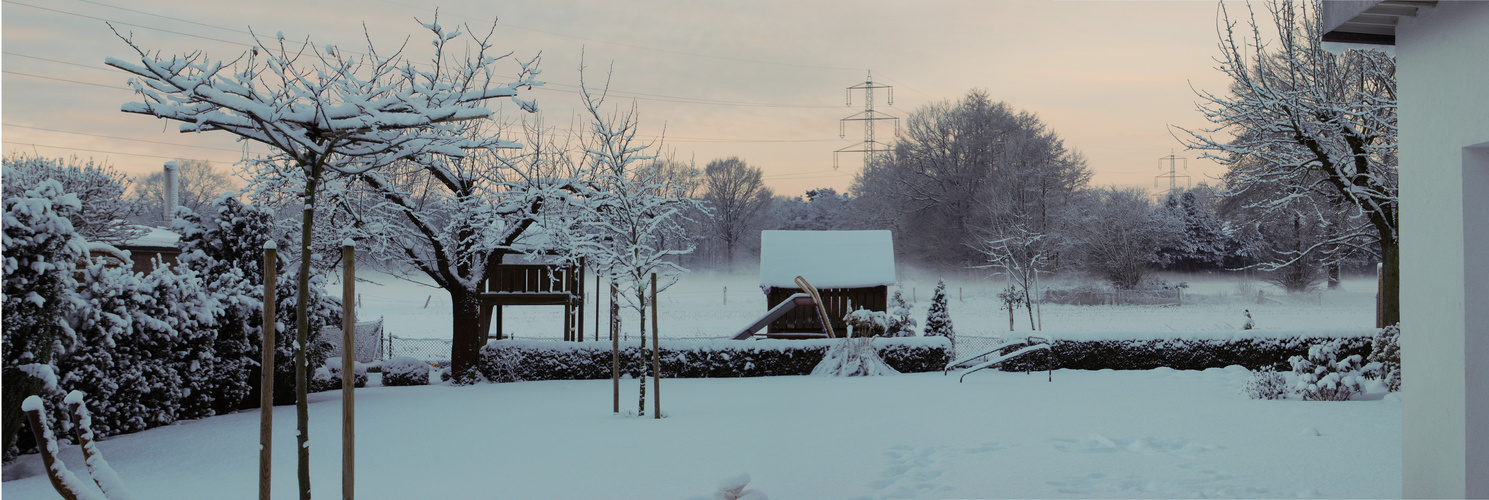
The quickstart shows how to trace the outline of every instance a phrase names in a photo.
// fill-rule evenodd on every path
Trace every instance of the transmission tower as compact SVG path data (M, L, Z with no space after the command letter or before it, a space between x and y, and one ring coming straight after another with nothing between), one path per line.
M1177 164L1182 160L1183 164L1183 168L1187 173L1187 158L1179 157L1175 156L1171 149L1171 154L1166 157L1160 158L1160 169L1162 169L1162 162L1166 160L1168 163L1168 173L1159 175L1155 177L1155 187L1157 187L1160 180L1166 178L1169 180L1169 192L1177 191L1177 179L1181 177L1185 179L1187 189L1191 176L1187 174L1180 174L1177 170Z
M837 170L839 165L838 158L840 153L863 153L865 168L869 165L875 155L888 151L888 146L875 140L875 122L886 120L894 121L896 136L898 132L898 118L876 111L874 95L875 89L886 89L888 104L893 105L893 95L891 86L873 83L871 70L865 82L851 86L847 88L847 106L852 106L851 99L853 90L863 90L865 97L865 107L863 111L840 120L840 137L846 137L846 126L849 121L862 121L864 125L864 140L860 143L840 149L835 151L833 168Z

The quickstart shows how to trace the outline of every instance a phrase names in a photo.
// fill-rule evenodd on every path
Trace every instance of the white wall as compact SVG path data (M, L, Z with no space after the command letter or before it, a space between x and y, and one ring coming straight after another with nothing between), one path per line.
M1489 497L1489 380L1485 377L1489 366L1489 275L1483 262L1489 259L1489 203L1489 152L1472 146L1489 144L1489 2L1440 2L1436 7L1420 9L1418 17L1403 19L1397 30L1398 91L1399 95L1402 282L1403 436L1403 495L1407 497Z

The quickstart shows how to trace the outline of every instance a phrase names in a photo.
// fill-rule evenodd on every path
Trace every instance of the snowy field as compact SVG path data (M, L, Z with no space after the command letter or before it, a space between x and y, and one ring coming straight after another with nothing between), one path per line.
M1260 280L1242 284L1241 280L1197 275L1163 275L1170 283L1187 282L1184 306L1086 306L1042 305L1040 315L1045 330L1064 332L1101 331L1188 331L1239 330L1244 322L1243 310L1251 310L1257 329L1272 330L1373 328L1374 324L1375 278L1345 278L1340 290L1290 296ZM677 284L659 295L660 336L676 338L727 338L768 310L756 273L725 274L704 272L684 276ZM360 319L384 318L387 332L406 338L451 338L450 299L443 290L381 273L364 272L358 286ZM995 296L1004 286L1003 281L950 275L947 280L950 315L959 335L989 336L1008 331L1008 315ZM526 339L562 339L562 308L558 306L507 307L503 320L507 334ZM914 302L912 317L922 325L938 276L912 271L900 271L901 289L906 300ZM594 276L585 281L590 299L585 308L585 339L595 338ZM626 335L634 335L637 321L633 312L624 316L623 327ZM1015 313L1015 327L1020 330L1029 330L1028 314L1021 310ZM328 291L339 297L342 287L335 281ZM1263 291L1265 304L1257 304L1257 291ZM601 336L609 335L602 325Z
M1253 401L1240 393L1250 373L1235 367L1204 371L1055 371L1051 382L1045 375L980 371L961 382L938 373L866 378L789 377L663 380L663 420L612 415L609 381L551 381L452 387L370 387L358 391L357 483L361 499L563 498L652 499L711 498L720 480L747 472L751 487L779 499L1082 497L1394 497L1400 495L1400 398L1375 393L1362 402ZM1257 283L1170 277L1191 284L1185 306L1049 306L1041 309L1047 331L1235 331L1249 308L1261 330L1359 329L1372 327L1374 280L1346 280L1343 290L1290 298ZM258 413L250 410L102 440L100 448L139 499L253 498L257 483ZM662 295L661 326L664 337L717 337L732 333L766 309L754 275L691 275ZM408 337L449 338L449 302L443 292L383 275L359 285L362 318L383 316L391 333ZM324 499L340 495L340 394L311 395L311 446L315 495ZM994 304L998 282L948 278L952 319L961 335L991 335L1006 330L1008 315ZM275 497L295 497L294 407L276 407ZM5 468L5 499L55 499L34 454ZM509 307L506 325L521 338L559 338L559 307ZM937 277L901 272L906 295L917 294L914 317L922 322ZM635 412L636 380L623 381L622 408ZM77 447L65 445L62 457L76 472L84 472ZM1281 301L1256 304L1256 288ZM586 335L593 335L593 302L586 317Z
M550 498L581 499L681 499L711 494L720 479L748 472L753 487L775 499L1080 497L1084 498L1145 497L1392 497L1400 495L1400 398L1340 403L1250 400L1239 393L1250 373L1233 368L1202 371L1055 371L1051 383L1044 374L978 372L962 383L937 373L868 378L789 377L663 380L662 401L665 419L613 416L609 381L556 381L452 387L376 387L358 390L357 480L359 499ZM99 443L105 455L139 499L251 498L255 496L259 415L251 410L118 437ZM340 396L334 392L311 396L312 471L315 496L326 499L340 494ZM275 497L295 496L294 407L276 408ZM33 455L6 469L6 477L33 475L3 484L5 499L55 498ZM81 454L69 445L61 457L81 473ZM623 401L634 412L635 381L626 379Z

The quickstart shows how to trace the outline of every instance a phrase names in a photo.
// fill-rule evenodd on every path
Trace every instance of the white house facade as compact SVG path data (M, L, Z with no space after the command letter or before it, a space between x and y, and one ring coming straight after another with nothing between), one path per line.
M1401 347L1403 368L1402 415L1402 476L1404 497L1489 498L1489 1L1399 1L1325 2L1325 40L1394 44L1397 57L1401 252Z

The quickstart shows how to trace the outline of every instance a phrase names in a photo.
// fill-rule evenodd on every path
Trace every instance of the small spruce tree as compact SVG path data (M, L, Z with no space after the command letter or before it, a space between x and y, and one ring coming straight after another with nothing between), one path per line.
M948 313L944 280L940 280L934 291L928 311L924 334L926 336L944 336L951 340L954 352L955 338L953 325Z
M888 306L888 321L884 337L909 337L917 335L917 322L910 315L913 304L907 303L903 298L901 290L896 290L891 297Z

